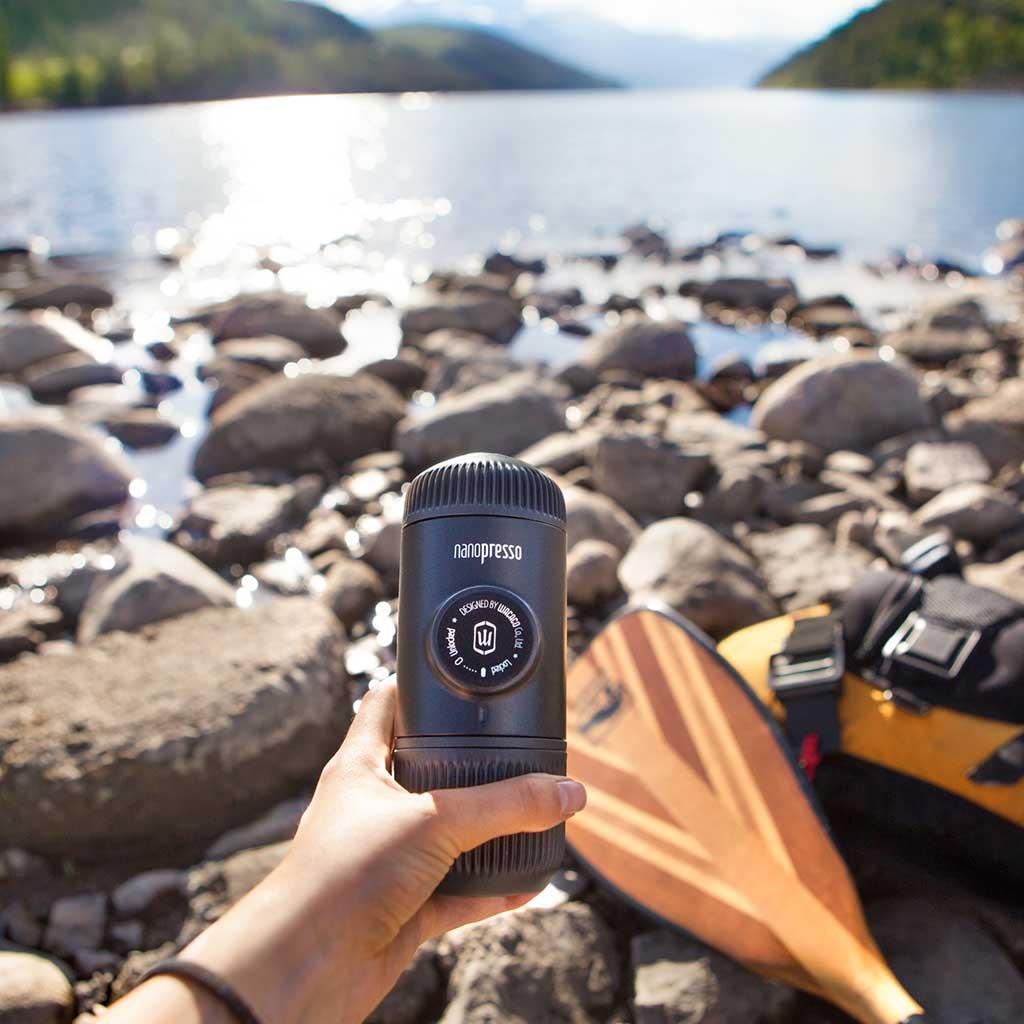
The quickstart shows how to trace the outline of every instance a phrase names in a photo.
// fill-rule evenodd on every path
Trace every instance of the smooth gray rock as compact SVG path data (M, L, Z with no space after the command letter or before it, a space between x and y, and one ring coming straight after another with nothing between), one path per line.
M171 537L174 543L210 566L221 567L236 564L248 564L263 557L271 541L286 528L295 511L295 490L290 484L276 487L251 484L226 484L208 488L198 494L188 503Z
M634 972L633 1024L770 1024L790 1018L797 1000L796 992L782 985L759 978L729 958L694 939L666 931L639 934L631 941L631 959Z
M186 888L187 874L179 869L165 868L150 870L134 876L118 886L111 894L111 902L115 911L122 917L136 917L145 915L168 897L183 895Z
M80 643L88 643L101 634L117 630L133 631L146 624L181 615L207 606L228 607L234 605L234 589L197 559L179 547L156 539L135 537L124 541L129 568L100 585L92 587L80 617L78 639Z
M64 897L56 901L51 907L43 941L46 949L62 956L69 956L80 951L96 951L102 946L107 920L107 902L105 894L100 892Z
M323 469L325 465L342 466L363 455L390 448L392 431L404 412L404 404L397 392L378 378L359 374L350 377L312 374L292 378L274 376L241 392L218 409L211 423L210 431L196 453L193 472L203 481L222 474L263 468L284 469L296 474L308 469Z
M109 350L110 346L95 335L80 327L76 322L57 314L46 314L20 317L0 325L0 375L19 375L33 366L59 357L74 354L87 354L99 361Z
M586 461L589 453L600 436L599 431L588 426L576 431L564 431L549 435L519 453L517 457L539 469L558 474L564 474L583 465Z
M0 938L6 935L9 940L15 944L28 947L37 948L41 945L43 934L43 927L37 918L22 901L18 900L5 907L0 916Z
M567 590L569 603L585 608L598 605L612 597L619 591L618 566L621 559L621 552L609 542L598 540L582 540L569 551L567 567Z
M644 318L628 320L620 326L594 336L586 342L581 359L582 363L598 372L623 370L649 377L659 377L689 380L696 375L697 355L686 324L676 321L655 321Z
M666 438L684 447L707 449L719 457L726 458L740 452L756 451L765 448L767 441L766 435L762 432L734 422L713 412L682 412L670 416L666 423L664 433Z
M30 951L0 946L0 1021L4 1024L68 1024L72 1019L75 1009L75 994L68 976L54 961Z
M287 597L247 610L209 608L145 627L140 633L109 633L69 657L34 655L0 667L0 772L0 845L16 845L50 855L107 860L132 852L180 857L199 852L226 830L251 819L313 781L338 744L350 714L344 694L344 634L331 612L317 601Z
M690 519L670 518L651 525L637 538L618 569L623 587L633 600L659 600L674 608L712 636L719 637L777 614L778 608L751 558L708 526Z
M92 421L106 430L127 448L139 450L160 447L167 444L179 436L179 427L157 410L141 408L111 410L94 417Z
M1003 533L1024 525L1024 516L1019 503L1009 494L984 483L962 483L947 489L917 510L913 519L926 530L947 529L956 537L984 545L996 539Z
M914 374L903 366L883 361L872 354L856 352L814 359L790 371L767 388L754 407L751 424L773 438L812 443L827 451L846 449L861 451L869 449L884 439L927 426L930 421L929 408L919 392L919 383Z
M400 423L396 432L395 445L409 465L420 469L455 456L475 451L514 455L542 438L565 428L564 403L558 392L532 375L522 374L495 383L483 385L455 396L442 398L434 407L413 414Z
M1017 435L1024 435L1024 379L1018 377L1003 381L991 395L974 399L968 402L949 418L954 427L966 424L984 424L1001 428Z
M327 358L340 354L348 346L341 332L341 318L331 310L311 309L300 297L281 294L244 297L233 302L228 309L219 316L213 326L212 335L215 344L236 339L278 337L296 342L310 357Z
M326 587L319 597L334 613L346 628L350 629L367 617L377 603L385 598L383 582L375 569L364 562L347 558L341 558L333 563L326 574Z
M766 312L786 301L795 302L797 297L794 283L789 278L774 278L770 279L739 277L726 277L698 286L699 297L704 304L719 304L730 308L743 309L755 309Z
M745 543L753 553L771 594L786 611L794 611L821 603L840 601L869 566L872 557L861 548L837 546L825 528L815 524L799 524L762 533L750 533Z
M612 499L577 486L563 484L562 489L566 504L567 520L567 546L570 551L583 540L594 540L605 541L624 554L641 530L634 519Z
M86 428L28 417L15 417L0 421L0 463L3 467L4 485L0 489L0 536L10 535L22 539L35 539L58 535L70 520L83 514L120 504L127 498L132 472L126 461L110 452L99 435Z
M92 356L79 352L73 352L32 366L22 374L23 380L35 400L44 403L59 403L67 400L71 393L81 388L112 384L120 384L122 380L122 369L111 363L97 362Z
M992 475L989 465L975 445L961 442L945 443L918 442L907 451L904 467L904 480L908 498L915 505L924 504L951 487L966 483L987 483Z
M528 909L504 915L449 933L441 938L439 952L443 962L449 969L448 1004L439 1024L533 1024L548 1020L569 1024L589 1024L604 1019L614 1004L618 987L619 967L612 932L586 903L569 903L552 910Z
M450 297L446 296L438 303L407 310L401 318L401 329L407 340L425 336L440 330L453 330L477 333L501 344L510 343L522 326L521 311L518 303L504 296L457 293Z
M901 355L918 363L934 366L942 366L966 355L977 355L991 350L995 342L990 331L982 327L961 328L921 325L908 330L900 331L885 336L884 343L890 345Z
M619 430L600 437L594 447L590 459L596 489L614 500L635 517L665 518L683 512L685 496L696 488L711 466L709 452L684 447L637 430Z

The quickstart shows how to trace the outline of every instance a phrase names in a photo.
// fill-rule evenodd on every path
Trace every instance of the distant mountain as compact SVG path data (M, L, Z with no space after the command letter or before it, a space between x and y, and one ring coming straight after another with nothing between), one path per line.
M759 84L770 87L855 88L1024 89L1024 0L886 0L877 7L863 11L819 41L802 50L766 75Z
M378 24L396 25L408 22L444 24L478 23L517 42L593 72L633 86L743 86L753 84L761 74L791 52L795 44L793 39L702 39L675 33L635 32L613 21L575 10L536 14L521 0L491 0L485 5L468 0L405 0L388 9Z
M396 54L411 52L419 57L430 56L467 79L487 83L487 88L500 89L524 88L523 82L533 89L590 88L618 84L608 77L601 77L577 69L499 34L468 26L452 26L428 24L414 24L379 29L375 34L376 42Z
M604 86L611 83L476 27L440 31L435 28L372 31L331 9L301 0L0 0L0 104L11 106L81 106L210 99L305 92L438 91L586 88Z

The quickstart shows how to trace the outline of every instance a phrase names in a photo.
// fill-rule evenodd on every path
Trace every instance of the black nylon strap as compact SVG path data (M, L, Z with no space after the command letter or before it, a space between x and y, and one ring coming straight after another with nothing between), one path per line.
M196 963L179 958L171 958L157 964L146 972L140 980L140 984L154 977L162 975L172 976L192 982L213 996L235 1016L240 1024L261 1024L260 1020L248 1005L224 980L208 969Z
M842 658L841 623L834 614L797 620L781 651L770 663L770 680L773 690L786 711L786 732L796 754L816 758L839 749L841 740L838 713L838 694L842 673ZM814 751L805 751L803 743L812 737Z

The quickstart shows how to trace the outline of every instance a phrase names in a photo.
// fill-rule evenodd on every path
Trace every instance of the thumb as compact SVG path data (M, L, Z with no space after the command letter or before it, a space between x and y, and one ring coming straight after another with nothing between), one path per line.
M525 832L540 832L554 827L582 809L586 803L586 792L582 784L573 780L545 774L528 774L481 786L435 791L431 794L442 826L453 839L461 852L466 852L495 837Z

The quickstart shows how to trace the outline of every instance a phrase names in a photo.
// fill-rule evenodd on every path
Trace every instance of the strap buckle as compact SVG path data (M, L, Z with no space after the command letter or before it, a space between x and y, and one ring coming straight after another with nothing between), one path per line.
M885 678L891 677L894 664L900 664L948 680L956 678L981 639L981 631L954 628L927 619L917 611L911 611L882 647L880 673Z
M781 700L837 692L845 672L845 650L840 622L829 619L797 620L792 634L783 650L773 655L770 659L768 681L773 691Z

